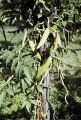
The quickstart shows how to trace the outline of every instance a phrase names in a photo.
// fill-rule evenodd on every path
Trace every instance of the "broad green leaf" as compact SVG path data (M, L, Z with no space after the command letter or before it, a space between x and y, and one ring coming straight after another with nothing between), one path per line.
M14 92L13 87L9 85L7 89L6 90L6 91L9 95L14 96Z
M36 63L36 60L30 55L26 56L25 56L23 60L24 64L23 62L24 65L32 66L32 64Z
M9 95L14 96L14 92L12 88L13 87L9 87L6 91Z
M6 36L8 32L8 34L11 33L17 32L18 28L16 27L11 27L13 26L10 27L9 25L8 27L4 27L6 34ZM9 19L9 17L8 19L7 17L2 20L5 21Z
M22 66L22 61L18 63L16 68L15 71L16 75L18 76L20 70Z
M25 92L25 90L27 87L26 83L23 79L21 80L23 92Z
M50 56L45 63L45 64L42 65L38 70L38 72L36 78L38 78L42 76L42 73L43 75L48 68L52 62L52 57Z
M11 107L11 111L12 110L16 112L18 109L18 108L17 104L13 104Z
M6 50L5 50L0 57L0 59L5 59L10 55L10 51Z
M0 108L2 104L2 103L6 96L6 92L2 92L0 95Z
M26 104L26 108L29 113L30 113L31 106L31 102L27 101Z
M26 106L27 102L25 99L22 105L22 109L23 108Z
M35 49L35 45L33 41L29 40L29 45L32 51L34 52Z
M25 76L26 74L27 79L25 79L27 83L31 82L30 83L32 82L32 75L30 73L30 68L26 66L26 67L23 68L24 72Z
M7 64L13 59L14 59L14 54L15 53L11 52L8 57L6 61L6 65Z
M28 78L24 78L24 79L29 86L31 86L31 82L32 81L28 80Z
M47 29L45 30L41 40L40 41L37 47L38 50L43 44L44 46L44 44L46 41L49 35L49 28L45 28Z
M12 63L11 70L13 71L15 68L18 62L18 57L14 59Z
M18 75L20 79L21 75L22 77L23 69L25 65L22 65L19 70Z
M54 49L53 51L54 53L57 49L59 44L60 48L61 46L61 41L60 36L57 31L56 37L54 43ZM55 37L55 36L54 35L54 37Z

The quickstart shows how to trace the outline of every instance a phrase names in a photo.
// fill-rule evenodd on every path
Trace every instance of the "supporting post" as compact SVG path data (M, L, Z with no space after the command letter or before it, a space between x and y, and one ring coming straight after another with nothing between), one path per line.
M50 113L49 100L49 87L50 81L49 74L49 70L47 70L45 74L44 86L43 90L44 104L44 113L46 113L46 117L45 115L44 120L50 120Z

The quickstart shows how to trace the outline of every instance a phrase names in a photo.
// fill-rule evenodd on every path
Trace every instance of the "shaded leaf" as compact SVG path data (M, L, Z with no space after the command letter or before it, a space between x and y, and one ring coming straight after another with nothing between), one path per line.
M11 70L13 71L15 68L18 62L18 58L15 58L12 63Z
M25 81L23 79L21 80L23 92L25 92L25 90L27 87Z
M23 68L24 72L25 76L26 74L27 79L25 79L27 83L31 83L32 81L32 77L30 72L30 68L26 66L26 67Z
M22 61L18 63L16 68L15 71L16 75L18 75L21 67L22 67Z

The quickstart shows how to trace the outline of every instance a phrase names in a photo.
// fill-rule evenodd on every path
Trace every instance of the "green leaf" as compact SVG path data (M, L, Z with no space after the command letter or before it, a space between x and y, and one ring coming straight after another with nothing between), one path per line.
M27 66L23 68L24 72L25 76L26 74L27 79L25 79L27 83L30 83L30 86L32 81L32 76L30 72L30 67Z
M15 68L18 62L18 57L14 59L12 63L11 70L13 71Z
M32 51L34 52L35 48L36 45L35 45L33 41L29 40L29 45Z
M44 46L44 44L46 41L49 35L49 28L45 28L47 29L45 30L41 40L40 41L37 47L38 50L43 44Z
M45 64L42 65L38 70L38 72L36 78L38 78L42 76L42 73L43 75L48 68L52 62L52 57L50 56L45 63Z
M13 104L11 107L11 111L12 110L16 112L18 109L18 108L17 104Z
M30 113L31 106L31 102L27 101L26 104L26 108L29 113Z
M8 59L6 58L10 55L10 51L5 50L0 57L0 59Z
M40 60L41 60L41 56L39 52L35 55L36 57L37 58Z
M0 108L2 104L4 99L5 99L6 95L6 92L2 92L0 95Z
M6 61L6 65L7 64L14 58L14 53L12 52L11 52Z
M22 64L27 65L30 66L28 65L32 66L32 64L36 63L36 61L31 55L27 55L29 56L24 57L23 61L24 63Z
M16 68L15 71L16 75L18 75L21 67L22 67L22 61L18 63Z
M21 80L23 92L25 92L25 90L27 87L26 83L23 79Z
M62 25L65 27L67 25L67 21L62 21Z
M22 105L22 109L23 108L26 106L27 102L25 99Z
M58 44L61 48L61 39L59 33L57 32L56 42L57 40L58 42Z
M6 91L8 94L14 96L14 92L12 88L13 87L9 87Z
M54 26L50 27L50 33L55 32L57 30L57 26L56 25L52 25Z
M40 93L43 93L43 88L42 87L38 85L37 88Z
M25 100L22 105L22 108L26 107L27 111L30 112L31 106L31 102L27 100Z
M53 52L55 52L57 49L58 48L58 44L61 47L61 39L60 39L60 35L58 34L58 32L56 33L56 37L54 42L54 49ZM54 34L55 35L55 34ZM55 37L55 36L54 37Z
M29 81L28 78L24 78L24 79L29 86L30 86L32 81Z

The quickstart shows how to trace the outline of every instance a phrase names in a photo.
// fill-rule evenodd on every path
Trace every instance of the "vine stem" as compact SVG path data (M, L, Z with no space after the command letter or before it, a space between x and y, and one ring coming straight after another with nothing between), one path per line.
M64 80L64 76L61 70L60 71L60 78L63 86L66 91L65 97L65 101L67 105L69 104L67 100L67 98L69 94L69 92L65 84L63 78Z

